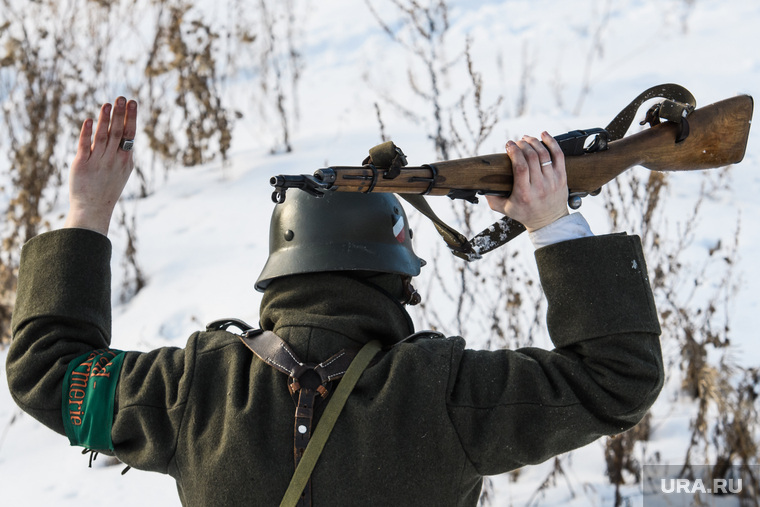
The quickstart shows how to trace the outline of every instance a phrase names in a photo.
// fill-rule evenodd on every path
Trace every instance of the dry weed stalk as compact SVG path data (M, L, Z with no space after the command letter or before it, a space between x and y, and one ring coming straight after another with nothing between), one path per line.
M626 432L607 438L605 444L605 452L606 474L611 484L615 485L615 507L619 507L624 504L624 499L621 493L620 487L628 483L627 476L632 476L634 483L640 483L642 473L642 464L635 454L637 442L645 442L649 440L651 428L651 412L648 412L638 424Z
M7 255L3 255L0 259L0 345L4 344L10 339L11 333L10 325L13 308L15 304L16 284L16 270L9 265L14 260L3 258Z
M159 11L155 37L145 69L149 96L148 106L150 118L144 128L153 151L160 154L168 161L180 160L184 166L198 165L213 159L218 152L225 161L232 137L231 113L223 106L219 90L215 46L219 33L202 20L202 13L192 12L193 4L185 0L171 3L167 0L157 0ZM177 122L173 114L166 111L165 89L172 89L174 105L178 107L182 122ZM181 143L177 138L178 124L183 126L185 138Z
M268 108L264 106L265 102L273 102L276 115L280 124L281 134L271 151L273 153L292 152L291 136L292 122L297 121L299 114L299 108L296 91L298 87L303 66L303 60L296 44L297 34L296 9L293 0L289 0L272 4L263 0L259 0L261 40L262 47L259 52L261 76L259 81L263 99L260 103L262 112L266 115ZM284 18L284 37L280 25Z
M4 97L3 114L10 167L9 174L10 188L3 189L10 194L2 232L2 257L0 261L0 329L3 333L0 340L7 341L9 319L15 297L16 272L20 246L48 227L43 217L55 201L70 138L64 134L68 130L72 107L76 105L75 97L65 85L67 79L72 79L77 69L71 62L77 47L68 35L68 26L73 23L73 14L66 11L51 0L30 5L20 12L9 0L3 0L0 36L4 48L0 58L0 94Z
M491 505L494 499L494 489L493 482L492 478L488 477L484 477L481 491L478 502L478 506L484 506Z
M122 204L120 212L118 223L120 227L126 234L126 243L124 256L121 262L124 274L122 280L122 290L120 296L120 300L123 304L128 301L135 295L145 286L147 282L146 278L139 265L137 258L136 218L133 214L129 220L127 214Z
M641 232L663 332L662 337L665 351L666 371L671 375L680 370L681 387L683 392L696 402L696 412L690 422L690 437L684 452L683 476L688 475L693 465L717 463L715 473L724 479L730 465L737 465L750 472L749 466L758 464L757 455L759 435L757 397L757 368L741 368L736 365L731 354L730 312L738 291L735 270L738 254L740 226L738 219L732 243L719 239L697 260L686 260L684 253L693 245L701 224L701 214L707 197L717 192L731 192L726 169L705 174L703 182L693 202L693 212L685 222L680 223L674 235L668 235L669 226L665 206L668 196L668 176L663 173L650 173L645 183L634 173L620 177L609 187L611 191L605 194L606 207L613 226ZM745 482L753 485L753 491L757 491L757 477L749 477Z
M437 157L442 160L449 159L449 139L445 132L446 126L443 86L449 69L455 62L447 59L445 52L446 37L449 29L448 8L444 0L433 1L427 6L423 6L413 0L390 0L400 18L401 27L397 29L390 27L396 23L387 22L375 8L371 0L364 0L370 12L387 35L396 43L402 46L418 63L424 70L422 79L415 71L415 66L409 66L407 70L409 88L430 110L430 114L433 118L432 125L427 129L429 138L434 144ZM420 113L401 105L397 99L384 94L383 98L386 102L416 123L428 124L428 113Z
M257 40L247 16L236 15L250 10L244 0L226 0L220 7L231 12L229 25L214 26L190 0L146 0L138 14L129 0L72 0L66 3L49 0L23 2L0 0L0 94L3 98L4 139L9 159L8 185L3 190L8 206L1 234L2 244L0 255L0 342L7 340L9 320L15 296L16 273L20 245L47 228L44 218L55 202L67 160L72 158L82 118L94 116L93 100L111 100L114 92L136 97L141 104L140 135L148 139L136 153L135 172L139 181L138 197L152 192L150 177L156 173L156 165L167 168L175 164L196 165L213 159L218 155L225 160L232 140L232 118L242 116L226 107L221 89L225 79L236 76L242 67L237 56L250 49ZM262 53L260 74L269 75L268 66L275 65L273 44L280 48L286 40L293 84L290 90L281 85L283 72L277 71L277 108L285 115L286 101L292 97L294 103L300 67L296 42L293 1L274 3L261 0L260 8L279 13L285 4L288 21L287 34L268 32L268 47L257 49ZM128 239L126 257L131 275L125 282L134 291L143 285L134 247L135 224L124 219L116 224L125 229ZM148 53L124 54L123 37L145 33L145 20L156 20ZM151 160L149 175L144 169L146 160ZM221 72L226 63L228 74Z
M52 0L24 3L2 0L2 18L0 36L5 50L0 56L0 71L2 75L3 115L7 133L9 165L8 177L10 198L6 213L7 221L2 232L2 255L0 259L0 329L3 341L9 338L8 324L15 296L16 274L20 247L32 237L50 228L44 218L55 204L67 163L75 151L78 132L83 118L92 115L92 97L98 95L106 85L113 24L111 11L116 1L102 1L74 0L74 5L65 5Z
M227 43L226 56L223 60L225 70L220 76L220 82L224 85L235 86L239 80L244 84L243 94L250 100L250 104L236 106L234 117L242 118L245 111L255 112L255 117L272 154L286 153L293 150L292 135L299 121L300 111L298 91L305 63L301 51L303 16L309 10L300 8L299 0L258 0L254 2L246 0L226 0L229 22L219 30L221 44ZM248 86L252 82L258 86Z
M603 57L604 46L603 43L603 37L611 16L612 10L612 4L611 0L606 0L604 9L597 25L593 30L591 45L587 54L584 68L583 79L574 110L574 115L579 115L581 111L586 98L591 90L591 77L593 66L597 58Z
M540 500L545 497L546 491L557 486L559 479L564 479L571 498L575 498L576 494L572 486L572 482L562 465L562 459L567 460L569 455L555 456L552 461L552 468L545 478L532 495L526 505L529 506L536 506L540 505Z
M612 230L626 230L641 235L664 333L663 339L677 342L677 355L666 356L666 367L671 376L680 366L685 390L697 399L698 411L692 423L694 434L689 449L699 444L722 460L752 463L757 453L757 427L756 384L746 379L736 388L735 368L717 367L709 352L724 351L729 344L729 312L737 291L733 271L736 259L738 228L733 246L717 243L703 260L693 261L685 258L687 248L693 244L705 198L709 193L726 189L725 170L706 183L694 199L692 216L673 233L665 212L669 196L668 175L649 171L644 179L634 169L607 185L603 194ZM452 324L461 335L487 337L486 346L515 348L531 344L542 328L543 300L540 290L520 253L506 245L474 264L462 265L450 257L443 247L435 246L427 289L451 303L445 308L422 304L426 324L433 328L451 329ZM389 96L383 99L413 122L426 125L438 157L475 155L497 121L495 112L483 107L480 94L482 79L473 69L468 40L465 55L473 88L470 110L475 109L478 120L473 122L462 97L457 104L461 117L451 114L447 130L441 120L446 115L441 86L456 63L442 58L447 26L445 3L433 2L427 9L412 1L389 0L400 14L402 30L382 18L369 0L365 2L384 31L416 58L428 79L423 84L412 70L408 70L410 90L424 101L424 112L402 105ZM617 506L624 502L619 489L628 479L639 480L641 464L635 455L636 443L648 440L652 420L650 414L642 423L625 433L608 439L605 451L609 480L615 485ZM591 34L591 41L575 112L580 111L590 90L591 69L601 54L601 42L611 14L608 1ZM455 225L466 234L471 235L476 211L468 205L454 207ZM532 76L532 63L524 46L523 91L517 104L518 113L527 111L527 86ZM556 478L564 474L558 457L552 471L533 497L556 483ZM708 408L714 406L722 396L718 419ZM480 503L489 504L491 494L486 490ZM478 325L488 321L489 330L479 333ZM440 274L457 271L455 280ZM436 11L443 22L434 23ZM692 458L687 448L686 461Z
M373 16L391 39L405 49L424 70L418 75L410 65L408 85L412 93L421 99L422 110L416 111L399 104L395 97L383 97L386 103L400 111L411 120L425 126L438 158L446 159L452 156L476 156L498 123L498 110L503 100L500 96L490 105L485 105L483 77L476 69L472 53L472 39L466 38L462 56L449 61L445 56L446 40L449 28L447 4L442 1L423 6L413 1L391 0L400 20L400 27L383 19L370 1L366 2ZM421 307L425 325L434 329L453 329L460 334L479 337L479 344L503 346L502 340L516 330L530 329L518 324L522 302L535 300L535 294L523 298L520 284L506 283L509 277L493 277L494 271L515 277L525 272L518 259L519 253L503 248L499 254L491 253L489 259L470 264L453 258L436 244L436 253L431 256L431 265L426 293L440 293L451 304L445 310L423 303ZM451 203L452 223L467 236L472 236L478 219L491 214L487 209L459 201ZM443 85L457 63L462 63L462 73L469 78L469 86L449 105L445 105ZM439 276L454 271L456 278ZM480 323L480 328L472 329L473 322ZM381 123L381 135L385 137L385 129ZM517 340L524 343L531 340Z
M528 41L524 41L522 48L522 55L520 77L518 88L518 96L516 101L515 112L515 117L521 117L526 114L530 100L530 91L533 85L535 68L537 63L535 57L530 54Z
M498 122L498 110L504 100L500 95L494 102L487 106L483 102L483 78L481 73L475 70L475 66L472 54L472 39L468 37L465 42L465 55L467 74L472 88L461 94L450 115L448 138L450 137L449 143L457 157L476 156L481 153L484 142L489 138ZM464 139L460 131L466 132L468 139ZM455 116L459 118L461 126L458 126ZM474 121L470 119L471 114L475 116Z

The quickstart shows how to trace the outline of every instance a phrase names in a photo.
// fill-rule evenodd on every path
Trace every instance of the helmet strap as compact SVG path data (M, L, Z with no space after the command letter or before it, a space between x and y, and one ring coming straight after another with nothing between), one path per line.
M402 304L412 306L419 304L422 300L421 296L411 283L412 277L408 276L404 277L403 276L404 292L405 299L401 301Z

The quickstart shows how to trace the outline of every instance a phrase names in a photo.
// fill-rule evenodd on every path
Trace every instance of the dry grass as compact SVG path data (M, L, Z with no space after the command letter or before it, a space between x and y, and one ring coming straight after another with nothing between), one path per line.
M290 130L297 113L296 90L302 64L296 45L299 37L293 1L269 2L262 0L253 8L246 0L222 0L218 8L229 10L230 25L211 25L191 0L153 0L138 14L129 0L39 0L32 2L0 0L0 94L3 98L3 148L8 157L7 187L3 188L8 204L0 237L0 344L9 341L9 322L15 298L16 275L21 245L50 226L45 220L59 196L69 160L73 157L82 120L94 116L99 101L112 100L118 92L137 99L142 109L137 143L144 148L135 152L135 175L140 189L130 198L150 195L159 173L178 165L191 166L226 157L232 141L233 122L243 116L238 110L255 110L224 96L224 83L241 73L262 75L260 91L250 99L263 109L265 105L282 119L281 145L290 150ZM122 207L122 217L114 224L126 233L124 297L131 297L145 284L136 249L137 225ZM152 24L154 29L147 51L126 53L122 41ZM255 24L267 15L271 23ZM257 27L265 36L254 33Z

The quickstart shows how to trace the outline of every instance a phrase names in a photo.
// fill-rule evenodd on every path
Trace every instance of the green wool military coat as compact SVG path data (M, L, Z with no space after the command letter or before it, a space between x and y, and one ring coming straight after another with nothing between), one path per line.
M260 325L279 334L304 361L322 361L344 347L357 347L370 339L380 339L387 345L361 377L333 431L311 478L315 506L379 505L454 506L477 504L482 477L537 463L606 435L622 432L638 422L657 397L663 381L658 322L639 240L636 236L614 235L570 240L536 251L542 285L548 301L548 327L556 349L467 350L463 338L424 337L392 346L412 332L405 310L385 294L351 277L327 274L303 275L276 280L264 294ZM217 331L193 333L185 347L126 353L115 394L111 432L114 454L131 467L172 475L184 506L278 505L293 473L293 401L286 389L286 376L262 362L231 332ZM24 247L19 275L17 303L13 317L13 340L7 358L8 382L17 405L54 430L62 434L62 382L71 359L111 345L110 244L104 235L70 228L37 236Z

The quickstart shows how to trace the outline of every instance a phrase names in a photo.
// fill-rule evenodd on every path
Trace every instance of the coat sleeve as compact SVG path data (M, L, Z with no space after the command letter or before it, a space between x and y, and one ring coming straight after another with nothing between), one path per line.
M12 322L13 338L7 357L8 382L13 398L22 409L58 433L64 434L63 386L68 367L72 360L98 349L109 349L111 340L110 243L105 236L83 229L63 229L38 236L29 241L23 249L19 271L17 297ZM193 372L195 347L189 345L186 349L166 347L148 353L125 352L113 405L113 419L110 435L114 452L122 461L138 468L167 473L176 448L177 437Z
M635 236L611 235L577 239L537 249L536 255L542 285L548 301L547 324L555 349L526 348L515 350L481 351L458 349L453 357L448 410L466 454L480 475L494 475L528 464L540 463L553 456L582 446L602 436L621 433L638 423L655 400L662 387L664 375L659 342L660 329L639 238Z

